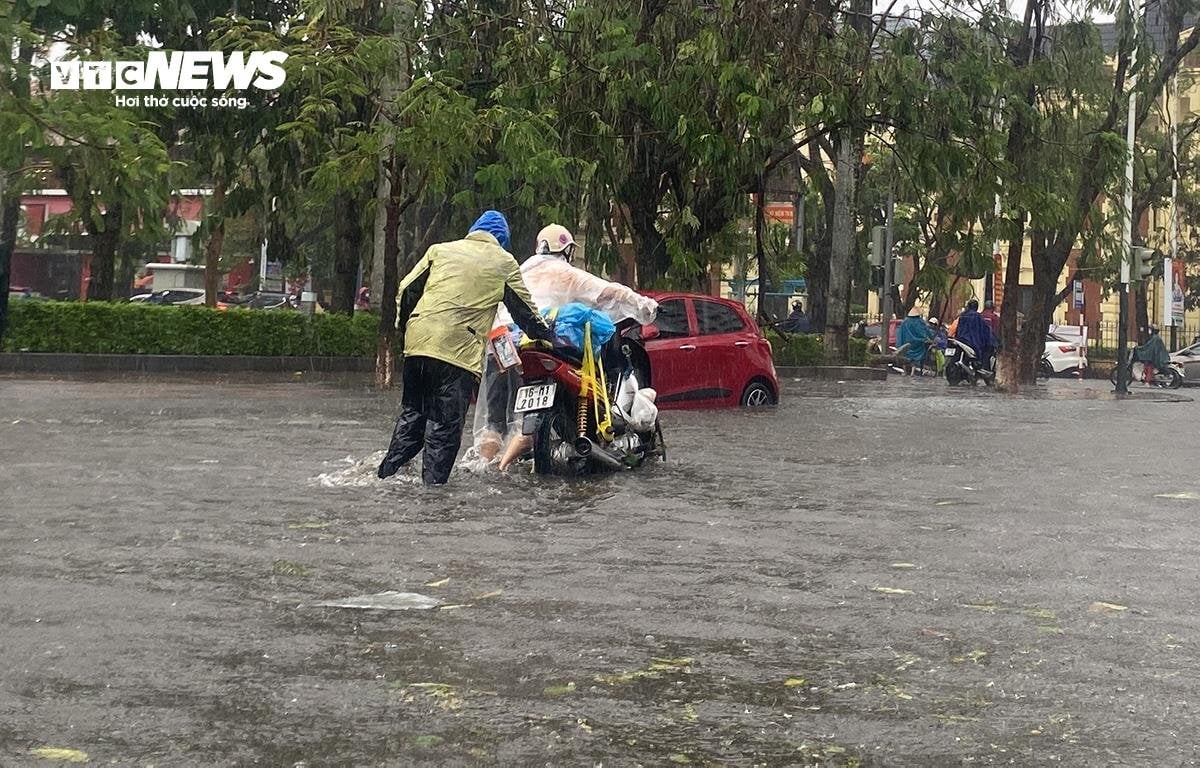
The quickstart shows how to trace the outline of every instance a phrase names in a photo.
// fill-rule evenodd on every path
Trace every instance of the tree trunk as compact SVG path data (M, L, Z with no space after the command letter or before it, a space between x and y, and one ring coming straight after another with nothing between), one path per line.
M842 130L837 153L835 188L835 207L832 236L832 249L829 270L829 283L827 292L824 346L826 359L831 363L844 364L848 362L848 338L849 296L852 261L855 242L855 226L854 207L856 179L855 138L853 129Z
M332 312L352 315L354 310L357 273L363 242L363 231L357 197L353 191L344 191L336 198L334 206L336 218L335 224L334 267L332 302Z
M4 193L7 185L7 176L0 172L0 349L2 349L4 336L8 326L8 298L10 283L11 265L20 210L20 200L18 196L6 197Z
M1034 271L1034 282L1031 305L1020 333L1018 375L1019 384L1036 384L1037 368L1045 349L1044 339L1049 326L1049 315L1058 277L1061 273L1061 267L1055 269L1054 254L1048 251L1047 245L1048 233L1042 229L1031 232L1031 259Z
M103 225L103 231L91 231L92 245L91 275L87 294L88 300L111 301L114 295L115 258L121 239L123 224L123 215L122 204L118 201L112 204L99 219Z
M1006 260L1003 300L1001 304L1001 349L999 353L996 386L998 390L1015 394L1020 388L1020 360L1017 327L1017 298L1019 294L1020 276L1025 230L1025 211L1020 211L1017 215L1015 236L1010 240Z
M397 183L389 186L389 193L384 210L384 239L381 258L376 258L376 267L380 270L381 284L380 292L372 294L373 307L378 314L380 323L377 344L375 374L376 388L389 389L394 386L395 371L394 348L397 313L396 302L399 278L398 262L399 256L400 202L395 190L399 183L399 162L393 157L389 171Z
M219 289L220 271L220 260L225 232L223 211L226 193L226 181L222 178L216 178L211 203L214 209L210 215L215 224L209 233L209 237L205 248L205 305L211 308L215 308L217 304L217 293Z
M764 243L765 215L765 178L760 175L755 203L755 217L754 226L756 263L758 272L758 289L757 316L765 323L769 323L771 319L767 311L766 302L766 297L770 287L770 278Z

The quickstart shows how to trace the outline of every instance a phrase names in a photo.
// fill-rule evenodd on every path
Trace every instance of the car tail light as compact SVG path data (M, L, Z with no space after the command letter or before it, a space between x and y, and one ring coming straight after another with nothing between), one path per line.
M1065 345L1060 345L1059 348L1060 352L1067 354L1075 353L1078 351L1077 348L1078 347Z
M552 372L557 369L558 363L554 360L543 356L540 361L544 370L548 372Z

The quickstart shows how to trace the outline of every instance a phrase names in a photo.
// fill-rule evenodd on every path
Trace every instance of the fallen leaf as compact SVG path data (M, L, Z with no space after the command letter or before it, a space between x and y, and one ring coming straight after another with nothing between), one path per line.
M480 600L487 599L497 597L503 594L503 589L499 589L480 595L473 599Z
M1112 603L1096 601L1089 605L1088 610L1091 613L1114 613L1127 611L1128 607L1123 605Z
M449 582L451 578L447 577L440 580L429 582L423 585L426 587L434 588L443 586Z
M438 746L444 742L444 738L434 734L417 736L413 740L414 747L423 748L429 748Z
M569 682L564 685L549 686L543 689L543 694L549 696L561 696L571 694L576 690L576 686L574 682Z
M46 747L39 747L31 750L31 754L38 758L73 763L83 763L88 761L88 757L87 753L76 749L68 748Z
M869 588L873 591L879 593L893 595L910 595L914 593L910 590L899 588L877 586Z
M904 562L900 562L896 563L892 563L890 567L894 569L898 569L905 570L914 569L917 567L915 564Z
M792 687L803 686L807 682L805 678L795 677L797 678L789 678L783 683L787 687Z

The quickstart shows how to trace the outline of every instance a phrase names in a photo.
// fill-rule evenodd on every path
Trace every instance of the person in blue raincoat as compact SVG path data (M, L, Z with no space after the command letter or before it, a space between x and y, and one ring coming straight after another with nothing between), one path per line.
M991 370L997 345L997 341L993 332L987 321L979 312L979 301L971 298L957 321L954 333L954 337L972 348L986 367Z
M903 352L910 374L913 367L921 365L927 356L930 344L934 338L933 332L923 318L919 309L914 307L897 329L897 349L903 348Z

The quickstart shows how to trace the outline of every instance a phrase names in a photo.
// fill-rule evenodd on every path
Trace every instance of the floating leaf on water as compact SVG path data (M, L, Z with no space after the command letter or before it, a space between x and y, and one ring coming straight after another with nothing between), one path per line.
M543 694L547 696L561 696L568 695L575 692L576 686L574 682L568 682L567 684L563 685L548 686L543 689Z
M479 600L488 599L492 598L497 597L503 594L503 589L498 589L493 591L480 595L473 599Z
M444 742L444 738L435 734L429 734L415 737L412 742L415 747L422 748L430 748L438 746Z
M415 593L392 591L386 591L376 594L355 596L316 603L320 607L326 607L365 610L425 610L441 606L441 600Z
M1090 604L1087 610L1091 613L1103 614L1112 613L1117 613L1127 611L1128 607L1123 605L1112 603L1096 601Z
M1170 492L1166 493L1155 494L1155 498L1171 499L1176 500L1200 500L1200 494L1193 492Z
M577 718L577 726L583 731L590 732L594 729L587 722L585 718Z
M955 502L951 500L943 500L935 502L934 506L948 506L954 504Z
M473 606L470 604L450 604L440 606L440 610L444 611L461 609L471 607Z
M981 649L975 649L968 653L965 657L977 664L985 657L988 655L988 652Z
M684 719L689 722L696 722L698 719L698 715L695 710L694 706L690 703L687 703L684 708Z
M436 581L429 582L423 585L426 587L434 588L443 586L449 582L451 578L447 577Z
M42 759L73 763L84 763L88 761L88 754L80 750L69 748L47 747L39 747L31 750L31 754L36 757Z
M686 755L682 753L675 753L670 756L669 760L674 763L679 764L691 764L692 760Z
M846 683L835 686L835 690L843 690L852 689L857 687L857 683L853 682Z
M651 662L650 669L655 670L682 670L694 663L692 657L679 657L675 658L659 657L652 657Z
M959 607L969 609L990 613L995 613L1002 609L995 604L985 603L983 604L959 604Z
M308 569L303 565L285 560L275 560L272 565L272 572L277 575L300 578L308 576Z
M802 686L806 684L806 679L801 677L789 678L783 682L786 687L795 687Z
M897 562L890 565L892 569L908 570L918 568L915 564L904 562Z
M870 587L871 591L883 594L896 595L910 595L914 593L911 590L880 586Z

